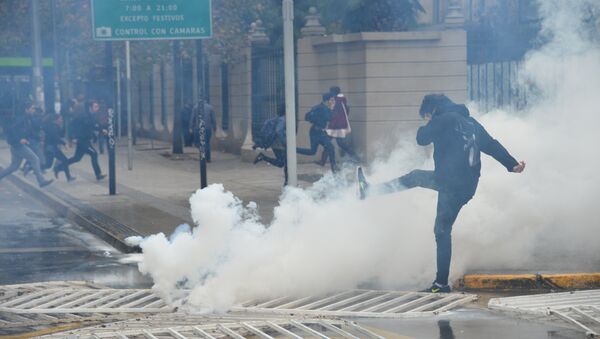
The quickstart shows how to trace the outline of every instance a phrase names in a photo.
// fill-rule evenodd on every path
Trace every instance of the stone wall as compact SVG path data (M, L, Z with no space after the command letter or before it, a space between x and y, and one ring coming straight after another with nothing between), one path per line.
M379 33L361 33L325 36L310 36L298 40L298 83L299 117L320 101L321 95L333 85L339 85L348 98L353 141L356 148L371 161L376 151L393 147L400 133L414 133L415 129L421 122L417 113L422 97L429 92L444 93L456 101L465 101L467 96L466 34L463 29L445 29L447 30ZM308 122L299 121L298 145L307 146Z

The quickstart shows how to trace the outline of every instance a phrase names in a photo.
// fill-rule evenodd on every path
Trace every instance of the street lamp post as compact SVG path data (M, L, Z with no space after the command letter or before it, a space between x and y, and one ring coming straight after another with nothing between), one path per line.
M44 100L43 76L42 69L42 56L41 35L39 17L39 0L31 0L32 30L33 49L32 58L32 82L35 102L41 109L45 109Z

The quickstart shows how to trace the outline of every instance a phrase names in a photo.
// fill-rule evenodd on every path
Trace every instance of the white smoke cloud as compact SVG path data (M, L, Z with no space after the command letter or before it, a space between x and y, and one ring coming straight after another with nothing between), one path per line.
M263 296L312 295L366 284L387 288L410 289L430 284L435 272L435 244L432 230L435 216L436 192L419 189L358 201L353 181L344 179L352 176L348 173L340 179L328 176L308 189L287 188L283 194L270 225L261 224L254 205L245 206L221 185L212 185L189 198L195 227L190 231L184 231L169 239L161 233L142 240L143 258L139 270L152 276L156 289L167 295L180 287L191 288L190 305L205 311L225 311L234 303ZM588 41L581 20L586 7L598 9L598 3L592 0L560 1L540 2L544 19L544 33L552 36L543 48L528 55L522 76L539 89L540 99L525 112L492 112L478 117L490 133L501 141L514 156L529 162L526 171L519 175L509 173L491 158L484 160L480 185L476 196L461 212L454 228L454 253L451 278L456 278L469 269L534 268L547 266L547 260L563 257L575 259L573 267L581 266L599 257L600 221L595 209L600 187L600 160L595 149L600 140L595 129L600 123L600 53L597 46ZM389 157L370 166L369 179L376 182L392 179L414 168L433 168L431 157L411 140L402 140Z

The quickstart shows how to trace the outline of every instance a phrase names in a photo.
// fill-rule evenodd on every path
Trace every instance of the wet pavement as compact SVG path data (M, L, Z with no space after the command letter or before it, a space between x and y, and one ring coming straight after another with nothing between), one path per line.
M438 316L394 320L384 319L360 319L360 325L402 335L398 338L477 339L513 338L534 339L550 338L555 339L587 338L582 331L577 331L569 328L544 321L531 319L517 318L484 309L465 309Z
M46 281L69 280L83 280L114 287L147 287L152 283L139 273L135 264L121 262L130 258L130 255L123 254L77 225L63 218L59 217L51 210L16 187L6 179L0 182L0 284L13 284Z

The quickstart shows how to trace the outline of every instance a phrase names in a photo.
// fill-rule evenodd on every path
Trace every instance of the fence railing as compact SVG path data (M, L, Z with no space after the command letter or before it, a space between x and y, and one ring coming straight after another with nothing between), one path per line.
M489 111L498 108L506 108L518 110L524 108L527 102L527 86L518 81L518 75L522 67L522 61L506 61L504 62L499 62L476 64L469 64L467 70L467 80L469 99L478 103L480 108L484 111Z

